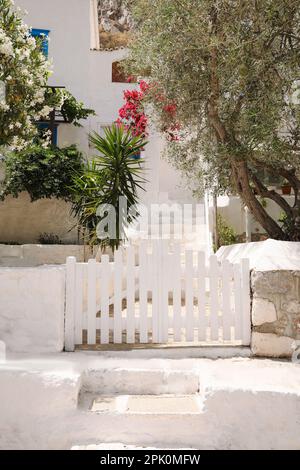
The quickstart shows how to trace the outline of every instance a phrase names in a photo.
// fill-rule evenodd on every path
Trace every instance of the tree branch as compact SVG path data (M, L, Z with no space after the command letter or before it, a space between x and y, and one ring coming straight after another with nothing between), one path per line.
M267 169L269 173L270 173L276 176L281 176L287 180L291 185L294 190L295 195L294 208L296 208L299 206L300 202L298 199L300 188L300 181L296 174L296 170L295 169L291 169L289 170L285 168L281 167L276 167L275 169L272 165L265 163L267 162L262 162L254 158L255 159L252 159L257 166L264 169Z
M266 186L258 179L256 175L251 172L251 178L259 195L264 198L267 198L272 200L282 208L286 213L288 215L293 218L293 211L292 207L288 204L286 200L279 195L276 191L272 190L268 190Z

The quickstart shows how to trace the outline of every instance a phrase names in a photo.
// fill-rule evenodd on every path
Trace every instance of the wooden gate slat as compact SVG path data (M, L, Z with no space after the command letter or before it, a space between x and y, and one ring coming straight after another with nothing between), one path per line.
M231 274L231 266L228 260L225 260L222 264L222 306L223 328L223 340L230 340L231 338L232 315L231 304Z
M179 243L175 243L174 248L173 259L171 273L171 281L173 288L173 316L174 342L181 342L182 332L182 319L181 315L182 313L182 309L181 280L181 247Z
M116 250L114 257L114 334L113 338L115 344L122 344L122 288L123 266L123 258L121 250Z
M185 304L186 326L186 341L190 342L194 341L194 322L193 287L193 251L186 251L185 254Z
M233 338L237 341L242 339L242 335L241 318L242 314L241 291L241 268L240 264L235 263L233 268L234 274L234 334L235 338Z
M127 266L127 290L126 294L127 300L127 312L126 339L128 344L135 344L135 251L134 247L130 246L126 248Z
M213 341L219 341L219 320L218 316L219 308L218 289L219 277L218 260L216 255L212 255L210 258L210 265L209 269L210 273L209 279L210 299L210 317L211 339Z
M95 259L90 259L88 263L88 341L87 339L88 345L96 345L96 312L97 314L96 299L97 295L96 290L96 267L97 267Z
M83 282L84 278L83 275L84 265L77 263L76 268L76 278L75 301L75 343L78 345L82 344L83 336L83 331L82 333L83 327Z
M111 280L111 269L109 261L109 255L103 255L101 259L101 280L100 284L101 300L100 298L101 306L101 318L100 327L101 325L100 342L102 344L109 344L109 288Z
M148 266L147 243L145 240L142 240L140 244L139 251L139 311L140 323L139 327L140 337L140 343L148 343Z
M68 257L66 263L66 308L65 331L65 350L70 352L74 351L75 347L74 325L75 303L75 292L76 270L76 257Z
M198 341L206 341L207 337L207 333L208 319L206 311L206 275L205 256L205 252L199 252L198 255L198 294L197 298L198 302Z
M152 297L152 343L159 343L159 312L160 300L159 296L160 288L160 280L158 266L160 262L160 255L159 242L155 240L152 245L152 252L151 261L152 267L151 271L152 281L151 285Z
M160 270L159 279L160 279L159 286L160 308L159 314L160 320L159 324L160 326L159 339L160 343L168 343L169 317L169 305L168 307L169 299L169 269L168 241L161 241L160 257L159 262L160 264L158 269Z
M250 299L250 264L249 259L242 259L241 264L241 282L242 304L242 310L241 314L242 324L242 340L244 346L250 345L251 337L251 322Z

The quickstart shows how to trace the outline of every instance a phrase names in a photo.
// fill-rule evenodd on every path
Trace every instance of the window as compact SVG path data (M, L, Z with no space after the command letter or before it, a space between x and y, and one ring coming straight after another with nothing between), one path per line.
M127 75L126 74L122 66L121 62L120 62L117 61L112 63L112 82L119 83L128 83L129 81L132 82L136 82L136 78L134 77L130 77ZM130 80L128 79L131 78Z
M48 131L50 129L50 125L47 123L39 122L37 125L38 128L40 132L40 136L42 137L44 131ZM53 137L52 144L56 146L57 146L58 142L58 127L56 124L53 131Z
M41 47L42 51L47 58L48 56L49 42L48 38L49 36L50 30L40 29L32 29L31 31L31 35L35 38L40 38L42 41Z

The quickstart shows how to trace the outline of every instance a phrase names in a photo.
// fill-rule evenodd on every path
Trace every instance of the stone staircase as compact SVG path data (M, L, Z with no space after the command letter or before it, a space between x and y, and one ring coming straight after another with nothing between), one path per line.
M202 372L198 370L172 370L122 368L111 370L89 370L84 373L78 406L79 411L84 414L87 425L80 430L93 430L78 445L96 448L114 448L118 442L121 449L127 446L137 449L144 448L175 449L266 448L297 446L300 450L300 438L291 431L300 424L300 388L294 395L271 384L266 388L262 387L261 383L242 374L236 377L224 374L215 375L213 370L204 368ZM274 432L277 425L283 430L283 435ZM283 402L287 410L287 414L282 410ZM264 434L260 443L259 432ZM290 421L293 414L294 424ZM290 413L293 408L295 413Z
M184 249L190 249L208 252L208 229L206 224L204 203L197 204L197 211L194 202L193 205L191 216L186 215L186 220L184 217L184 204L191 204L191 201L183 201L179 202L174 200L162 199L155 204L159 204L159 209L151 209L151 205L149 202L146 206L151 217L147 226L140 226L138 222L128 228L128 239L134 243L139 243L140 240L146 237L154 239L161 238L172 241L176 241L180 242Z
M151 449L160 448L191 448L188 438L184 438L183 431L188 435L191 428L201 416L203 405L199 392L199 377L197 372L189 372L177 370L170 371L145 369L132 369L127 368L111 370L89 370L84 373L78 404L78 408L88 419L93 430L93 435L98 437L95 443L106 442L110 448L114 448L116 441L122 446L132 446L136 449L146 446ZM87 444L88 449L92 444Z
M0 376L0 449L84 449L88 450L187 449L241 449L300 449L300 366L293 363L242 358L222 359L192 359L135 358L132 354L112 356L105 354L80 352L34 362L30 359L4 366Z

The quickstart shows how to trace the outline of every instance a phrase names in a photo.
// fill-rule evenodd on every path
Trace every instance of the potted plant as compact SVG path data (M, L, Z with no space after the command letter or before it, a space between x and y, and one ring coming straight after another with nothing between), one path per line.
M292 188L290 184L288 183L286 183L281 186L282 194L285 195L289 195L291 194L291 190Z

